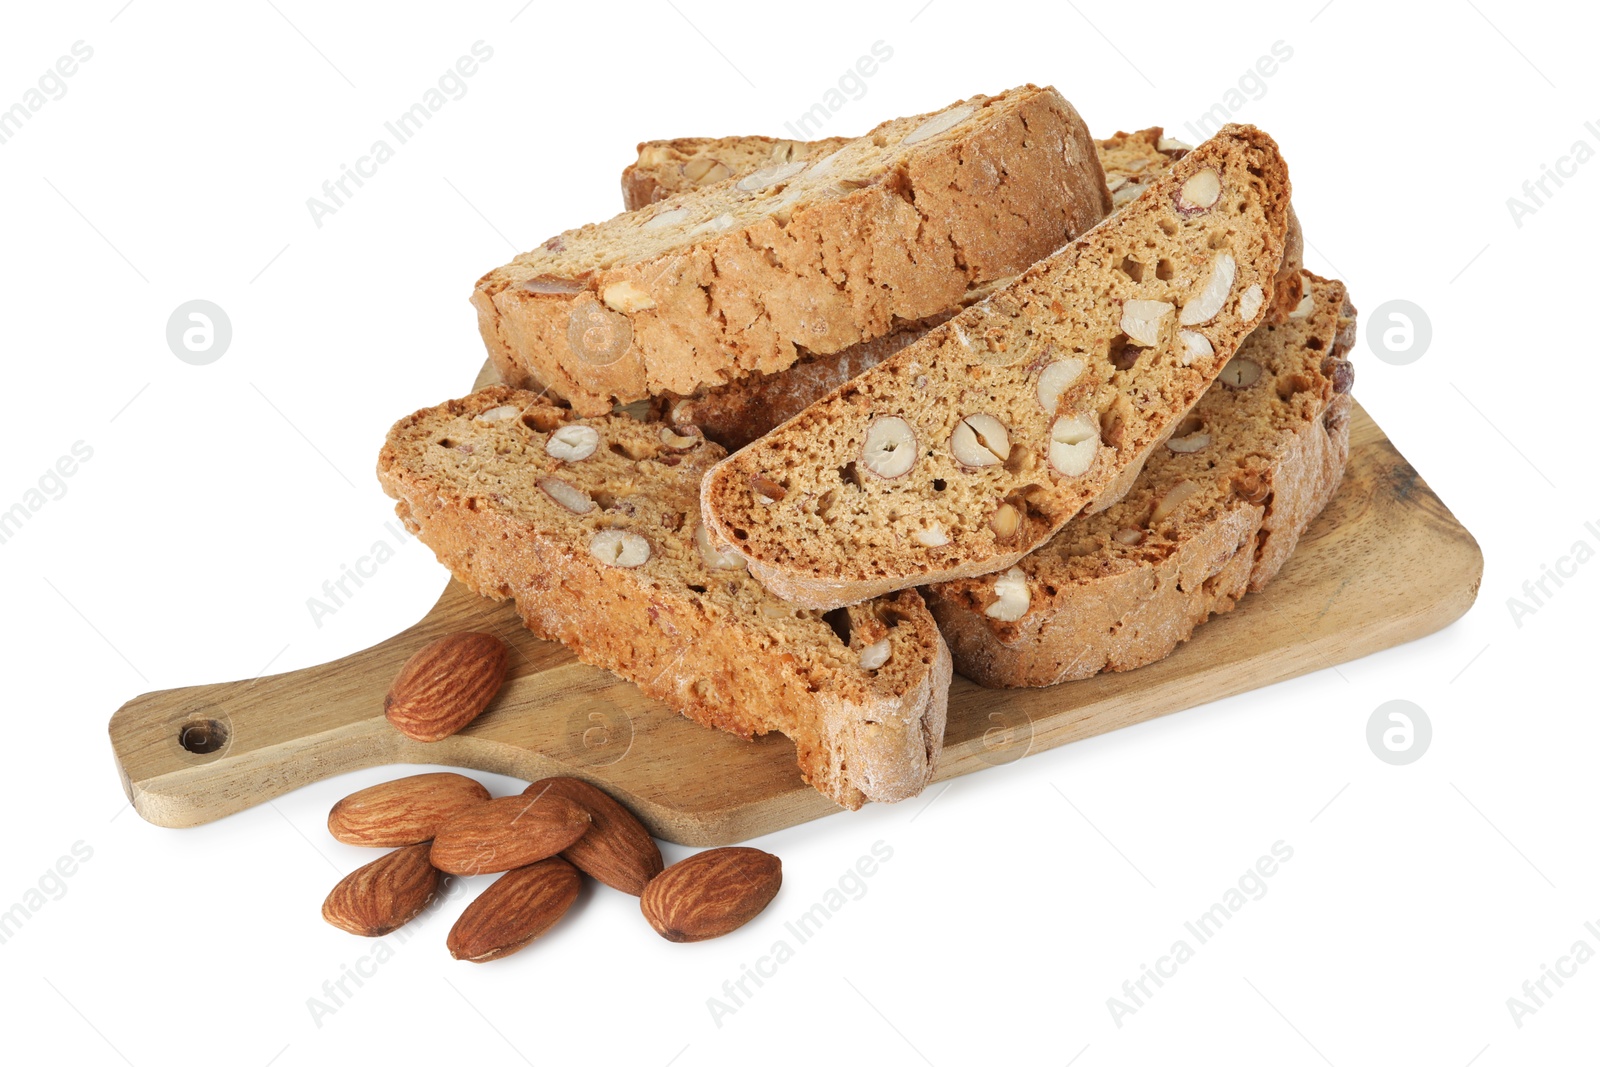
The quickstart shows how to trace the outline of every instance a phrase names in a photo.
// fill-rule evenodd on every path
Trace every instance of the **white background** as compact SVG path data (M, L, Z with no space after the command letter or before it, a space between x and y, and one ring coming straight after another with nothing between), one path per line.
M1594 662L1600 563L1587 563L1519 626L1506 602L1581 539L1600 547L1593 454L1596 161L1586 164L1518 227L1505 203L1581 138L1600 149L1592 15L1496 0L1420 3L1292 2L1000 5L675 3L383 5L99 0L10 6L0 44L0 108L13 104L80 39L94 54L0 151L0 296L7 447L0 454L0 510L17 502L79 440L94 454L0 551L7 739L0 756L8 829L0 863L0 911L21 901L74 845L93 852L0 949L0 1047L7 1062L266 1065L445 1056L453 1063L1043 1063L1497 1064L1594 1062L1600 961L1587 964L1519 1027L1505 1002L1600 924ZM104 730L112 711L139 692L313 665L377 642L422 615L444 584L444 571L413 542L319 628L305 602L380 536L391 511L371 472L384 430L399 415L465 391L483 358L467 296L479 274L560 230L619 210L618 173L641 138L783 131L879 40L894 54L825 128L837 134L1028 81L1058 85L1100 135L1164 122L1179 137L1279 40L1294 53L1237 114L1273 132L1290 160L1310 268L1346 280L1364 313L1393 298L1415 301L1432 320L1432 347L1405 367L1356 348L1359 398L1481 543L1488 561L1478 606L1444 633L1367 659L955 781L915 800L824 820L754 842L784 858L785 886L767 914L733 936L696 946L668 945L643 924L633 898L597 888L543 942L483 968L450 961L442 942L465 896L447 902L320 1026L307 1002L373 948L319 920L325 891L372 854L333 843L322 826L332 801L393 771L350 774L197 830L159 830L125 807ZM319 229L305 203L481 39L494 55L427 127ZM1107 1002L1280 839L1294 858L1138 1012L1114 1024ZM866 888L720 1027L706 1005L879 840L894 850ZM232 347L209 367L180 363L164 341L168 314L195 297L217 302L233 322ZM1367 750L1365 724L1378 704L1400 697L1426 709L1435 738L1418 763L1389 767Z

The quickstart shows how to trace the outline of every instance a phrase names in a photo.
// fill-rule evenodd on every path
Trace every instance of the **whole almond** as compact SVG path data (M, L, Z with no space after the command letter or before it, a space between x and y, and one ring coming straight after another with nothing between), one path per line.
M649 831L630 811L603 790L584 780L571 777L553 777L534 782L524 791L524 795L548 794L565 797L587 810L592 819L591 829L560 854L580 870L606 885L636 896L641 894L646 884L663 870L663 861L659 848Z
M535 797L524 796L504 797L478 804L457 815L439 828L432 843L431 863L440 870L461 875L495 873L529 865L562 852L589 829L592 819L586 810L566 798L549 794Z
M430 841L440 825L467 808L490 800L489 790L474 779L453 772L437 772L410 776L372 786L345 797L332 808L328 817L328 828L333 837L346 844L373 847L395 847Z
M674 864L652 880L641 894L641 911L660 936L675 942L695 942L717 937L733 931L761 912L778 892L782 882L781 860L767 852L749 847L730 847L705 850Z
M425 646L404 663L385 699L385 713L390 723L411 739L426 742L439 741L461 730L481 714L499 691L507 672L509 656L507 646L496 636L484 633L464 632L444 637Z
M338 883L325 900L321 914L327 922L350 933L371 937L382 936L404 925L423 910L436 893L441 875L429 862L429 845L418 844L396 850L353 871Z
M575 868L560 857L553 857L503 874L464 910L448 935L447 946L454 959L481 962L498 959L516 952L533 941L565 914L578 895L582 877Z

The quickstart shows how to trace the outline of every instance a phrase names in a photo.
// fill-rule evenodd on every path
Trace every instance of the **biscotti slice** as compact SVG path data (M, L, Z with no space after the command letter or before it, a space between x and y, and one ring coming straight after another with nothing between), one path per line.
M820 158L848 144L849 138L828 138L815 141L797 141L761 136L738 136L717 138L694 137L640 142L636 160L624 169L621 182L625 209L633 211L668 197L709 184L743 176L764 167ZM1109 190L1113 195L1113 206L1120 206L1141 192L1145 183L1191 147L1166 137L1159 126L1131 134L1119 132L1112 138L1095 142Z
M464 585L495 599L514 597L525 624L541 637L562 642L587 663L611 670L690 719L747 737L777 730L794 741L802 774L814 787L847 808L912 796L929 782L942 742L951 670L948 652L918 594L909 590L833 613L802 610L768 595L735 558L712 550L698 517L698 487L703 473L725 454L716 444L620 414L583 420L530 392L495 386L404 418L391 429L379 462L379 477L402 518Z
M1054 534L1130 467L1137 469L1194 403L1265 314L1283 252L1290 192L1287 169L1272 139L1254 127L1229 125L1090 233L713 468L702 488L702 512L717 544L745 556L753 574L777 595L810 608L830 608L914 585L1005 570Z
M1151 456L1131 493L1110 510L1071 521L1057 536L1005 573L932 585L923 591L952 649L957 671L986 686L1040 686L1142 666L1167 656L1211 615L1231 610L1244 593L1264 588L1287 560L1307 526L1333 497L1347 460L1353 367L1344 357L1355 340L1355 314L1342 284L1308 275L1309 292L1285 324L1258 328L1166 443Z
M661 417L677 423L698 426L706 435L733 452L770 431L840 385L894 354L955 314L957 307L937 316L896 326L888 335L826 355L806 354L790 367L770 373L753 373L720 386L704 387L691 396L662 395L655 406ZM639 160L623 172L624 195L649 187L661 197L688 187L689 175L723 174L724 169L736 177L774 157L807 158L837 141L799 142L749 137L648 142L639 145ZM1190 149L1164 136L1160 126L1135 133L1120 133L1095 143L1116 208L1128 202ZM1291 208L1284 260L1274 287L1274 300L1266 321L1282 321L1301 299L1301 242L1299 226ZM1113 503L1125 493L1138 469L1132 468L1103 492L1090 509ZM974 291L968 304L988 294Z
M731 178L740 178L757 169L798 160L811 160L838 150L848 139L832 138L809 142L776 139L763 136L712 138L684 138L639 143L636 161L623 170L622 181L624 204L630 211L677 193ZM1115 209L1132 200L1192 146L1166 135L1159 125L1132 133L1121 132L1095 143ZM1292 211L1283 265L1267 321L1280 322L1299 303L1303 240L1298 222Z
M734 181L712 184L603 222L563 233L480 279L472 298L486 345L505 383L544 388L586 416L669 391L683 395L751 373L783 369L805 352L826 354L886 334L899 322L921 319L956 307L967 292L1018 272L1103 219L1111 203L1091 140L1078 114L1055 90L1027 86L992 97L976 96L938 113L893 120L820 159L773 165Z

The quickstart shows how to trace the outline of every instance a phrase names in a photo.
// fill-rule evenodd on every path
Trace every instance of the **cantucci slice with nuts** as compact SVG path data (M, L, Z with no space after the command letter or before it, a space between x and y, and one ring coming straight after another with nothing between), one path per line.
M379 476L402 518L463 584L494 598L513 597L526 624L542 637L563 642L586 662L615 672L689 718L748 737L776 730L794 740L802 773L815 787L845 807L912 796L930 780L942 741L950 673L949 654L925 605L914 591L901 592L826 614L779 601L748 576L741 555L712 543L698 510L701 476L726 453L693 428L614 415L583 420L530 392L495 387L418 413L394 425L380 458ZM775 504L788 498L782 485L765 483Z
M1168 654L1211 615L1230 610L1246 592L1259 590L1278 573L1308 525L1334 496L1347 458L1353 367L1344 357L1355 340L1355 315L1342 284L1306 274L1307 303L1283 324L1261 326L1247 338L1226 369L1144 466L1128 496L1106 511L1078 518L1006 573L933 584L922 590L950 646L959 673L988 686L1042 686L1150 663Z
M1090 136L1077 112L1054 90L1030 85L957 103L938 112L893 120L854 140L833 142L828 153L794 155L767 141L756 151L687 157L671 143L651 155L675 170L678 195L557 236L480 278L472 296L482 336L503 382L544 388L586 416L668 392L684 395L754 373L782 370L805 354L829 354L883 336L902 323L942 314L974 291L1013 275L1099 222L1113 206Z
M1007 570L1081 511L1107 507L1122 493L1267 312L1282 262L1289 219L1287 169L1271 137L1250 126L1230 126L1152 179L1146 191L1096 228L711 469L702 489L702 512L715 546L742 554L752 575L783 599L818 609L834 608L905 587ZM933 546L917 535L937 523L946 540ZM782 497L752 488L767 482L782 489ZM1017 513L995 522L1002 503Z

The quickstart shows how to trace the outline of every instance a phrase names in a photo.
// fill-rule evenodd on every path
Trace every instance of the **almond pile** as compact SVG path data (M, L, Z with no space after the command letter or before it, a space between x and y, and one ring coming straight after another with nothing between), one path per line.
M346 876L325 899L322 916L332 925L361 936L383 936L422 913L447 875L500 874L462 913L446 939L453 958L482 963L516 953L554 925L576 901L584 875L641 899L641 910L652 927L666 939L679 942L707 940L731 932L759 914L777 893L782 881L781 862L773 855L747 846L702 851L664 870L659 847L643 823L615 799L586 780L556 776L531 783L522 794L492 799L484 785L459 773L441 772L415 775L361 790L339 801L328 814L329 833L345 844L396 849Z
M453 958L483 963L518 952L557 922L577 899L583 875L640 898L644 918L667 940L703 941L735 930L762 911L781 887L781 862L774 856L754 848L720 848L701 852L665 870L656 840L634 814L604 791L582 779L555 776L531 783L520 795L496 798L478 781L453 771L414 775L361 790L340 800L328 814L328 832L347 845L395 849L343 878L324 901L323 919L346 932L372 937L388 934L423 912L449 875L500 874L460 915L446 941ZM404 663L384 700L388 722L414 741L437 742L456 733L480 716L499 692L508 671L509 648L491 634L464 632L443 637L421 648Z

